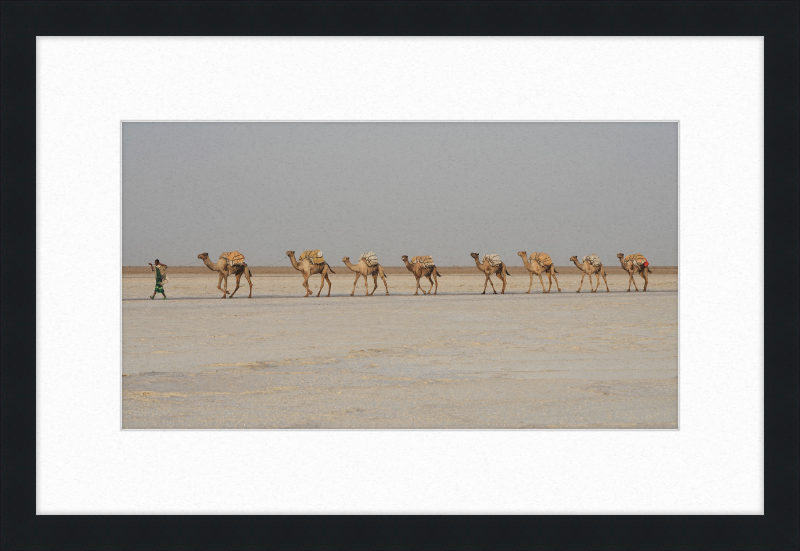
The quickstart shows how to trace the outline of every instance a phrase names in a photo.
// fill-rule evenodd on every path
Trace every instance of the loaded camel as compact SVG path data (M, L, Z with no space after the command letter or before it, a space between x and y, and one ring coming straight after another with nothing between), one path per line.
M643 255L637 253L624 257L623 252L617 255L623 268L629 274L629 285L628 292L630 292L630 285L632 282L637 293L639 288L637 287L633 276L637 273L645 280L643 291L645 293L648 285L648 273L652 273L649 267L649 263Z
M245 263L232 266L228 265L226 258L222 257L215 264L210 261L208 253L201 253L198 256L209 269L219 273L218 289L223 292L223 299L227 298L228 293L227 288L227 278L232 275L236 277L236 287L230 295L231 299L240 286L240 280L242 275L244 275L250 287L250 293L248 298L252 298L252 289L253 285L251 281L251 273L248 266ZM224 278L225 284L224 290L221 286Z
M442 277L435 265L431 265L427 267L418 262L410 263L407 255L403 255L401 258L407 268L416 277L416 284L415 295L417 295L419 290L423 290L423 294L431 295L431 289L434 289L433 294L436 295L438 291L438 281L437 277ZM431 286L427 292L420 288L420 279L423 277L427 278L430 283L431 281Z
M553 279L555 279L558 291L561 292L559 284L555 275L557 272L551 260L549 265L543 266L535 259L541 254L546 254L544 253L532 253L529 261L526 251L521 251L517 253L522 259L524 265L530 274L530 281L528 295L531 291L534 274L538 275L544 293L549 293L552 286ZM547 275L549 283L547 290L544 288L542 276L543 273ZM549 255L544 255L549 259Z
M504 294L507 283L506 279L506 275L510 275L505 264L501 261L498 265L492 266L487 259L483 264L478 261L479 255L478 253L470 253L474 260L478 269L484 273L486 277L485 282L483 293L484 295L486 291L486 284L490 282L494 294L498 294L497 293L490 278L491 275L496 275L504 283L500 294Z
M302 273L304 277L303 285L307 290L305 297L313 294L308 285L308 280L311 275L317 274L321 274L321 285L316 297L319 297L326 280L328 283L328 297L330 296L331 286L331 282L327 273L335 273L331 268L327 262L316 264L311 261L307 258L302 259L299 263L295 258L295 251L287 251L286 253L290 260L293 267Z
M386 289L386 294L389 295L388 288L384 271L380 264L369 266L364 258L360 258L357 264L354 265L350 262L349 257L345 256L342 260L348 268L357 274L354 283L353 290L350 295L354 297L355 287L358 280L362 275L364 277L366 296L371 296L375 291L377 287L377 277L380 276ZM374 283L373 291L370 293L368 289L368 279L369 274L373 277Z
M577 256L572 256L570 259L582 273L581 283L580 283L579 288L576 292L580 293L585 276L588 275L589 277L590 288L592 293L596 292L599 287L599 279L601 274L607 288L607 292L610 292L607 283L606 276L602 262L598 265L592 264L589 260L590 256L584 257L582 265L578 263ZM592 289L592 283L591 279L592 275L596 275L596 287Z

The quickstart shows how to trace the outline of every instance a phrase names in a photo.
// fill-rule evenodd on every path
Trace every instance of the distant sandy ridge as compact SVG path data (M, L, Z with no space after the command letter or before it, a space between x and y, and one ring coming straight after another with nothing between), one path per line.
M249 266L253 275L277 275L300 274L292 266ZM179 266L169 265L169 274L179 274L214 275L206 266ZM458 275L467 275L472 274L481 275L473 264L472 266L439 266L438 269L444 278L449 274ZM136 275L152 273L149 266L122 266L122 275ZM678 266L656 266L650 265L653 274L678 274ZM406 274L411 275L405 266L384 266L386 275ZM557 273L570 274L580 274L579 270L573 265L571 266L556 266ZM528 275L527 270L522 266L508 266L510 275ZM625 273L621 266L604 266L608 275ZM336 273L352 273L346 266L331 264Z

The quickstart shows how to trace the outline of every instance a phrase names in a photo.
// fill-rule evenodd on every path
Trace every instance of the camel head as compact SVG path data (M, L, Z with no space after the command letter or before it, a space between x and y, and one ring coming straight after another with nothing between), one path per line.
M402 255L401 258L401 260L406 261L408 261L408 256L406 255Z
M207 255L209 254L204 252L204 253L199 254L197 258L203 260L207 259L209 255Z
M292 257L294 256L295 252L296 251L287 251L286 254L287 256Z
M624 258L624 254L622 253L618 253L616 256L620 259L623 259Z
M471 256L476 260L478 259L479 255L478 253L470 253L470 257Z
M516 254L524 259L527 259L527 252L525 251L520 251Z
M577 256L574 255L568 260L572 261L578 262L576 261L578 261Z
M342 258L342 262L345 263L345 264L350 262L350 260L348 256L346 256Z

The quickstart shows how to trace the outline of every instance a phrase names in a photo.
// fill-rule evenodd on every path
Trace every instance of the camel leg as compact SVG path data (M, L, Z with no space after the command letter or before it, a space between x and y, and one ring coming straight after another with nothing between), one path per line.
M303 285L306 289L306 293L305 297L309 296L312 292L308 284L308 280L310 276L310 274L304 274L304 280Z
M496 273L497 277L503 282L503 286L501 292L501 294L504 294L504 291L506 287L506 278L504 273Z
M540 283L542 287L543 293L549 292L547 291L546 291L543 284L543 280L541 274L541 272L538 272L537 274L540 280Z
M219 274L218 289L224 293L222 297L220 297L224 299L227 298L228 291L227 290L227 280L226 278L225 284L225 288L223 289L221 285L222 285L223 277L224 277L222 273Z
M365 296L369 296L368 283L368 279L366 275L364 275L365 289Z
M247 269L244 273L246 279L249 285L250 290L248 298L252 298L252 290L253 284L252 284L250 276L249 269Z
M604 271L602 271L601 274L603 278L605 284L607 288L607 292L610 292L610 290L609 290L606 278L606 275ZM599 287L599 284L598 285Z
M376 273L378 272L374 273L373 274L373 278L374 286L373 290L370 294L370 296L372 296L377 288L377 282L378 276L380 276L383 282L386 289L388 296L388 287L386 283L386 279L384 275L381 273Z
M552 276L556 283L558 292L561 292L560 286L559 286L556 275L555 274L555 269L554 264L551 268L552 272Z
M497 293L493 285L493 283L491 280L490 276L487 273L487 280L491 286L494 294L498 294Z
M331 282L327 273L327 270L324 275L324 279L328 282L328 292L327 297L331 296L330 295L331 289Z
M486 282L490 281L489 280L489 276L487 274L486 279L486 281L484 286L484 290L483 290L482 294L485 294L487 285Z
M236 286L234 290L230 295L230 298L232 298L240 286L240 283L241 273L235 275L236 282Z
M351 293L351 296L354 296L355 288L361 274L357 272L356 277L354 283L353 289Z
M316 296L319 297L324 285L326 276L325 272L323 271L324 272L320 272L321 278L321 283L320 288Z
M533 276L533 272L531 272L529 273L530 277L530 280L529 289L527 293L529 294L531 290L532 286Z
M375 273L372 274L375 280L375 288L377 288L377 276L379 276L383 282L386 292L387 296L389 295L388 286L387 282L383 268L379 265ZM374 294L375 289L373 289Z
M438 277L434 272L433 277L435 285L434 294L435 295L437 295L438 291Z
M630 274L629 272L630 281L631 283L632 282L636 292L638 292L639 291L634 278L634 274L632 271ZM629 291L630 289L630 283L629 284Z
M584 283L585 272L582 272L581 283L580 281L579 289L575 292L579 293L582 287L583 281ZM591 286L591 278L590 280L590 288Z
M644 285L643 292L646 292L648 284L648 278L646 270L646 267L641 273L642 276L645 282Z
M431 275L430 273L425 276L431 284L431 285L427 293L429 296L431 293L432 288L433 290L434 283L433 285L433 280L431 279Z

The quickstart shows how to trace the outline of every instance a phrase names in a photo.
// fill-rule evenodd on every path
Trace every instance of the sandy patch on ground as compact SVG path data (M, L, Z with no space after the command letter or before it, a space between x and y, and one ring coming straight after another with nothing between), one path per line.
M350 298L354 276L342 270L333 277L332 297L302 298L301 275L254 276L253 299L247 299L246 285L233 299L220 300L214 275L173 275L166 289L170 300L148 300L154 283L153 277L123 277L122 428L678 428L678 311L677 274L652 277L648 293L627 293L627 275L608 275L611 293L575 293L581 276L565 274L558 278L563 292L543 295L537 277L530 295L528 276L511 276L506 295L481 295L483 276L479 273L441 277L438 296L413 296L415 282L411 274L388 276L390 294L387 298L380 279L374 296L364 297L363 279ZM319 289L319 277L311 278L313 290Z

